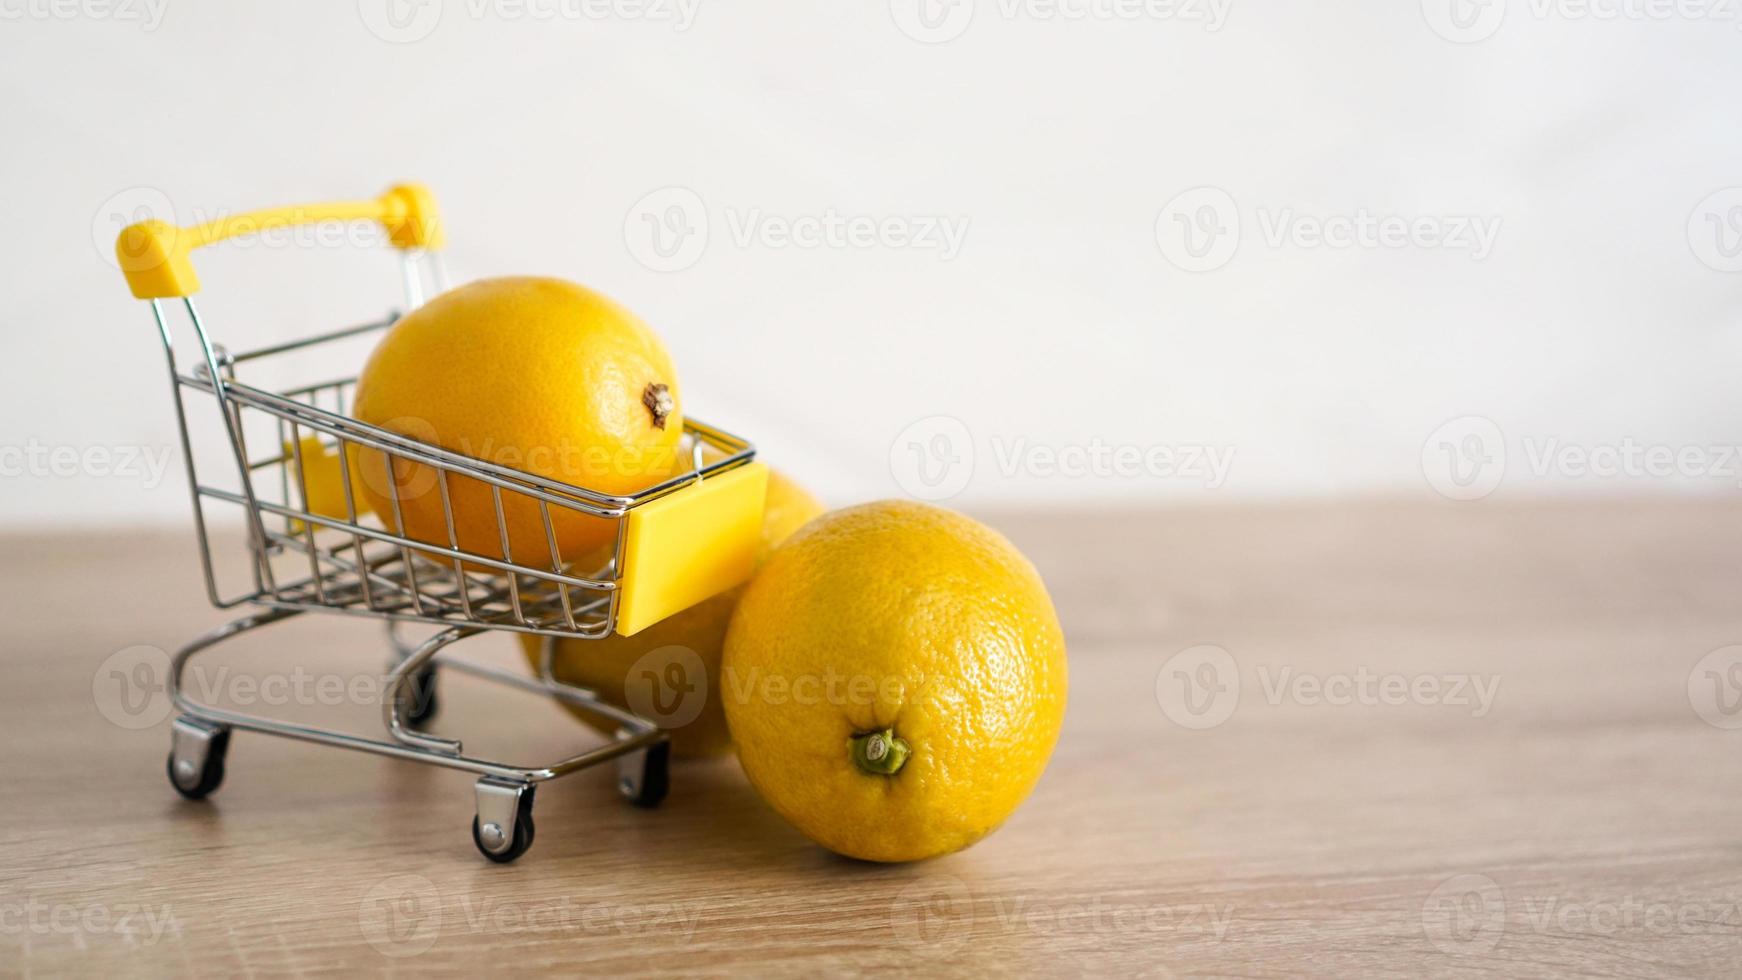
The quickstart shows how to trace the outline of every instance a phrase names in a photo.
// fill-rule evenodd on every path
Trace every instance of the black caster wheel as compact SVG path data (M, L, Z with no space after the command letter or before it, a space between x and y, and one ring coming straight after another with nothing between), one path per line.
M669 741L662 741L641 751L624 756L620 764L619 789L622 796L635 806L649 809L659 806L669 791L669 765L670 745Z
M517 805L512 840L502 850L492 850L491 845L501 846L502 838L500 829L494 823L487 825L491 828L487 841L486 833L477 815L472 822L472 836L476 847L484 856L493 862L506 864L516 860L530 848L535 838L535 827L532 815L533 791L529 788L521 794Z
M428 721L434 718L439 708L439 701L437 683L437 665L433 660L417 670L409 684L409 702L406 706L405 716L408 722L415 727L421 727Z
M221 786L225 773L225 761L230 733L230 729L224 728L211 735L207 742L203 764L197 764L190 758L184 758L179 765L174 750L168 755L166 769L170 783L181 796L190 800L202 800Z

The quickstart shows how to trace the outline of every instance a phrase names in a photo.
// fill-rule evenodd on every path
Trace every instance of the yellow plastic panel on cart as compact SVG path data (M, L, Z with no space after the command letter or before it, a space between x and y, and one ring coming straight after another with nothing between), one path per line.
M767 477L766 464L751 462L629 510L622 566L624 570L615 628L619 634L630 636L677 612L746 581L754 570L759 545Z

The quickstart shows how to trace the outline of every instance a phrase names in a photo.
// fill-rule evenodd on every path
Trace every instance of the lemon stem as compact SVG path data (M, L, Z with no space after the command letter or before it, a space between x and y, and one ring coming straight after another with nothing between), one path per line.
M675 409L675 401L667 385L660 383L650 383L644 390L641 397L642 403L650 413L652 423L655 427L663 430L666 426L667 420Z
M909 745L903 740L895 736L892 728L877 732L873 732L853 737L850 744L850 755L854 763L864 772L876 775L893 775L905 764L911 752Z

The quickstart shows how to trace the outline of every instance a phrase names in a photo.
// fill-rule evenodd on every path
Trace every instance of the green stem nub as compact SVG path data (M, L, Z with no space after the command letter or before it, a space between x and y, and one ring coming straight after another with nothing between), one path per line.
M875 775L893 775L905 764L911 752L909 744L894 735L893 728L855 736L851 740L850 755L854 763L864 772Z

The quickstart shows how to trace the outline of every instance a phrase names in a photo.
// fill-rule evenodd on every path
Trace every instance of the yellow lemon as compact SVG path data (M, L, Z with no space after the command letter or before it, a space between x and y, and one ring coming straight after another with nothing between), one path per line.
M674 754L684 758L722 755L732 747L720 696L722 647L728 623L742 589L737 587L696 605L629 637L614 635L595 640L557 639L551 667L555 679L593 690L611 704L632 708L668 729ZM821 511L824 507L808 492L778 472L770 470L761 533L761 557ZM565 703L572 713L592 727L609 734L617 726L613 720ZM519 640L530 665L538 670L543 638L522 634ZM590 567L601 567L610 555L602 551Z
M361 372L352 411L356 418L467 456L608 494L631 494L678 472L683 419L678 384L668 355L658 337L629 311L596 292L559 279L520 277L481 280L449 291L402 318L385 335ZM544 568L578 557L613 537L614 522L551 505L552 535L547 535L538 501L506 489L500 495L509 555L504 555L491 484L451 473L445 478L460 549ZM388 527L414 540L449 545L439 469L395 458L390 471L383 453L352 444L351 466L366 502ZM559 554L553 557L547 541L553 535Z
M1040 778L1056 741L1066 705L1067 671L1063 635L1043 583L1032 565L1001 535L966 517L927 504L887 500L836 511L810 522L771 554L740 600L727 634L723 664L726 716L747 778L774 809L817 843L849 857L886 862L916 860L960 850L988 834L1010 815Z
M287 440L282 442L284 464L292 485L298 488L291 496L290 505L304 507L309 514L346 520L348 515L344 494L341 455L321 441L320 436L303 436L296 445ZM303 520L292 520L289 533L302 535L309 527Z

